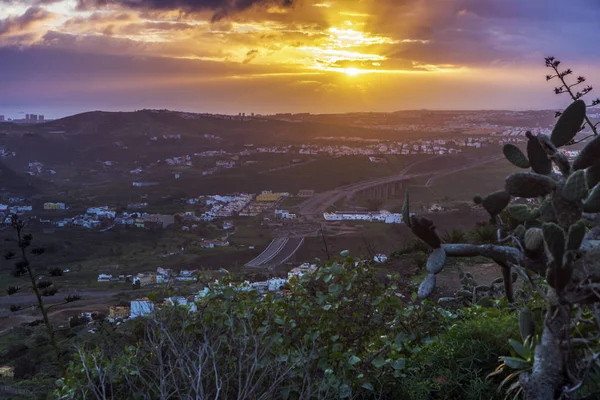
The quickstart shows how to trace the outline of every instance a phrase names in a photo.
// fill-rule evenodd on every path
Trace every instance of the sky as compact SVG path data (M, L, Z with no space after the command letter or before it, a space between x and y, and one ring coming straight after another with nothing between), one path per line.
M568 98L553 95L553 84L545 81L544 56L555 56L576 73L586 75L589 84L600 83L600 22L600 0L272 0L0 0L0 113L15 119L29 112L55 117L91 110L125 111L148 108L235 114L239 112L253 113L302 112L323 113L417 109L541 109L567 106Z

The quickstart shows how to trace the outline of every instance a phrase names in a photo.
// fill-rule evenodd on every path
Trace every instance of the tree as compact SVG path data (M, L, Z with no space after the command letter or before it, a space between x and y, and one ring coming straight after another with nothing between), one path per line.
M442 243L431 220L410 215L408 192L403 209L404 219L414 234L434 249L427 262L428 275L419 286L419 298L428 297L435 289L436 276L443 268L447 257L465 257L482 256L493 260L502 270L506 296L510 302L514 302L511 272L516 271L533 290L538 291L545 301L545 314L543 326L537 328L533 327L528 309L521 313L522 338L534 349L531 372L519 373L519 381L527 399L547 399L570 398L577 392L581 393L590 380L590 371L600 369L600 347L598 341L600 334L600 249L598 245L600 237L600 139L595 126L586 115L586 103L580 98L591 91L590 85L577 92L572 89L586 80L580 76L575 83L569 84L565 78L573 72L558 70L560 62L549 56L546 60L546 66L554 71L546 80L558 79L561 85L555 89L555 94L568 93L573 101L563 113L557 113L558 120L550 136L527 133L527 156L516 145L506 144L503 149L505 157L517 167L532 171L515 173L507 177L504 189L484 197L476 196L473 201L487 209L498 234L493 244ZM594 137L571 163L558 148L575 143L574 139L586 126L593 132L589 137ZM520 223L515 229L510 230L500 213L505 210ZM527 198L536 203L534 207L523 204L509 204L516 198ZM524 363L506 359L505 363L519 368ZM593 106L600 104L600 98L592 102Z
M11 226L15 230L17 238L17 245L20 252L20 259L15 262L15 267L14 276L21 276L26 275L30 278L31 286L36 296L39 309L40 309L50 342L55 351L56 359L61 375L64 375L64 365L60 349L55 337L54 328L49 320L48 313L49 307L44 304L43 297L55 295L58 291L50 280L44 280L36 282L36 278L30 263L26 250L31 246L33 239L32 234L24 234L25 223L17 217L14 213L11 217ZM33 248L30 253L38 257L44 253L44 248ZM7 261L17 256L15 252L7 250L4 256ZM12 286L7 289L8 296L20 291L19 287Z

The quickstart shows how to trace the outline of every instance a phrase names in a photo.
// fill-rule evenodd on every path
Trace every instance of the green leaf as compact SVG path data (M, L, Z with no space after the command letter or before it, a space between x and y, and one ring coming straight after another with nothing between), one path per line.
M377 357L372 361L372 365L376 367L376 368L380 368L385 364L385 360L381 357Z
M323 310L327 311L331 309L332 307L332 305L330 304L328 304L322 307L323 309Z
M509 339L509 343L518 355L524 359L527 359L528 352L524 345L523 344L513 339Z
M369 382L365 382L362 386L362 388L366 389L370 391L374 391L374 389L373 385Z
M514 357L500 357L500 361L504 362L509 368L516 369L526 369L530 367L530 364L525 360L520 358Z
M343 384L340 389L340 398L347 398L351 396L352 395L352 391L349 385L347 384Z
M223 296L228 299L231 299L233 297L234 293L233 289L230 287L228 287L223 290Z
M354 355L353 356L352 355L348 361L348 362L350 365L354 365L360 362L361 360L360 358Z
M331 295L338 296L342 293L343 289L343 288L341 285L337 284L333 284L329 286L328 290Z
M402 348L404 340L406 339L406 335L402 333L400 334L398 334L395 339L395 346L397 350L400 350Z
M395 370L401 370L405 368L406 363L406 359L404 358L400 358L396 360L392 366L394 369Z

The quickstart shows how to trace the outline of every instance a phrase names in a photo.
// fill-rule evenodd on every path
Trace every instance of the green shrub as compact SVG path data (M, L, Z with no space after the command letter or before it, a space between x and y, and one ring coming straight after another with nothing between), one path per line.
M500 379L494 380L486 379L487 374L493 371L498 364L498 356L510 353L510 346L507 339L515 335L518 330L518 323L516 315L501 312L497 310L488 310L473 318L458 322L448 331L416 353L407 366L409 371L404 378L400 380L397 392L403 394L397 398L415 399L483 399L502 398L502 394L496 392Z

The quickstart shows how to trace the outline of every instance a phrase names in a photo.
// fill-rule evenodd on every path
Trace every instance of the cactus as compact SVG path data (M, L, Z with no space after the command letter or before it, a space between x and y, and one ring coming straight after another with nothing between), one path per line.
M446 254L444 249L440 247L436 249L432 252L428 258L426 265L426 270L431 274L438 274L443 268L445 264L446 260Z
M435 231L435 227L432 221L425 218L418 218L415 216L411 216L410 220L411 224L410 226L413 233L431 247L435 249L441 247L441 240Z
M408 227L412 227L411 220L410 221L409 201L409 193L407 190L405 193L405 199L402 210L402 217L403 221Z
M546 198L541 204L539 208L539 212L540 216L539 218L541 222L556 222L556 216L554 210L552 206L552 201L550 198Z
M600 185L596 185L591 192L585 201L583 205L583 211L590 213L596 213L600 212Z
M544 223L542 226L544 240L548 250L557 266L561 266L565 249L565 236L564 232L562 228L556 224L552 223Z
M597 185L600 181L600 160L594 162L591 166L585 169L585 175L588 188L592 188Z
M570 201L574 201L582 199L587 196L588 192L588 188L587 184L584 170L578 170L570 175L565 184L562 190L562 196L566 199Z
M551 134L551 140L557 148L565 145L572 141L581 128L585 118L586 112L586 103L582 100L577 100L566 108L558 120Z
M531 198L544 196L551 193L556 187L555 181L551 177L529 172L521 172L510 175L506 180L505 189L510 195L518 197Z
M593 165L600 157L600 136L598 136L586 145L579 154L572 165L574 170L584 169Z
M492 218L494 218L503 211L510 202L511 198L509 194L505 191L497 191L485 197L482 201L482 205L488 212Z
M436 275L432 274L429 274L423 281L420 285L418 291L418 297L421 298L426 298L430 296L433 291L435 287L436 279Z
M524 238L525 248L530 251L535 251L539 250L543 248L544 240L542 229L538 228L531 228L526 231Z
M535 209L536 210L531 210L527 205L521 204L516 204L508 207L507 209L510 215L515 219L520 222L530 222L534 220L539 217L539 210Z
M566 251L577 251L580 247L583 241L585 235L586 229L585 223L583 220L579 220L579 221L569 227L567 236Z
M528 138L527 151L527 155L533 171L539 174L546 175L550 174L552 170L552 163L548 157L547 153L542 147L537 137L532 134L531 132L527 132L526 134Z
M533 319L533 314L529 308L523 308L519 313L519 325L520 335L523 342L528 338L534 335L535 329Z
M562 228L566 230L568 229L570 225L578 221L581 217L583 209L581 200L570 201L563 196L564 185L560 182L557 186L557 189L552 197L552 206L554 210L557 221Z
M514 229L513 234L516 237L520 239L522 239L524 236L527 230L524 225L520 224Z
M505 205L505 194L493 194L485 198L478 196L473 200L495 216L505 208L511 217L507 222L504 215L497 219L500 233L496 243L481 245L464 243L448 244L428 261L429 274L419 288L419 296L424 297L432 293L436 277L442 263L437 257L469 257L480 256L493 260L502 270L506 299L514 304L512 295L513 269L531 283L518 288L515 297L526 298L534 292L527 290L529 286L541 294L539 301L545 302L544 323L539 325L541 340L533 339L535 330L531 310L523 309L519 315L519 327L521 338L536 347L531 370L521 375L520 383L526 399L553 398L563 390L565 381L559 372L574 368L581 377L586 364L582 355L575 355L578 363L571 363L572 352L569 346L574 332L582 343L597 343L597 330L573 331L573 311L593 305L596 309L600 304L597 291L600 280L597 239L600 217L582 219L584 212L600 214L600 131L585 115L585 105L579 98L592 89L588 86L577 90L571 88L586 80L581 77L571 86L566 80L571 70L558 70L559 62L549 56L545 62L554 72L546 78L560 80L561 85L556 88L557 93L568 93L574 100L557 122L551 136L527 134L528 139L526 157L516 146L506 145L503 149L504 155L511 163L520 168L531 167L531 171L514 173L506 178L505 191L511 198L519 197L541 202L539 207L528 205ZM489 285L477 285L470 274L461 272L460 278L463 289L455 295L462 302L476 302L484 296L494 298L494 291L501 290L499 280L495 280ZM583 149L572 165L567 158L558 148L572 143L584 122L596 137ZM439 248L431 222L412 217L414 231L420 238L427 238L434 248ZM546 277L548 286L536 284L536 277ZM588 221L595 221L595 226L586 234ZM553 163L562 174L552 173ZM600 98L591 104L600 104Z
M528 159L518 147L512 144L505 144L503 147L503 152L507 160L511 162L514 165L520 168L527 169L531 166Z

